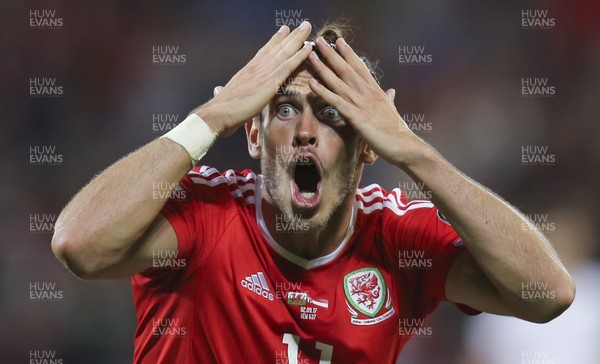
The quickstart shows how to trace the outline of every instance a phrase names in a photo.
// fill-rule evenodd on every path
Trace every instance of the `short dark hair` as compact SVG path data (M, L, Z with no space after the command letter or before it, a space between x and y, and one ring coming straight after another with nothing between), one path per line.
M336 21L326 22L320 27L313 26L313 33L309 39L309 40L314 42L318 36L322 36L328 44L335 44L335 41L339 38L344 38L349 44L350 42L348 38L352 35L352 29L347 20L341 19ZM371 74L379 85L383 75L381 70L378 66L378 60L371 60L365 56L357 52L359 56L367 66Z

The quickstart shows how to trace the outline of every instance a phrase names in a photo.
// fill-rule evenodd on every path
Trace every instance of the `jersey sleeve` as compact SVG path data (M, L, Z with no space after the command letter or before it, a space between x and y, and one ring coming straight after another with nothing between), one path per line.
M177 237L178 250L176 256L172 258L173 264L164 264L164 256L159 256L158 264L134 277L137 282L147 286L157 284L164 279L182 280L182 276L193 274L202 264L208 253L216 244L220 235L235 213L235 209L230 191L230 187L223 176L214 169L206 166L200 166L193 169L178 185L160 212L169 222L174 230Z
M413 301L420 306L415 309L425 315L429 314L441 301L446 299L445 292L445 284L448 273L455 260L466 248L462 240L447 220L431 201L419 200L409 202L399 189L395 189L387 197L386 202L390 208L384 209L384 234L393 242L394 252L398 260L399 275L413 296ZM468 314L477 313L465 305L457 305L461 310Z

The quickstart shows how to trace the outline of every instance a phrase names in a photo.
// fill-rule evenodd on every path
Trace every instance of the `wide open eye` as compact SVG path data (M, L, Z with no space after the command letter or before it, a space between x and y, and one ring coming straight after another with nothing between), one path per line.
M277 108L277 114L283 118L289 118L295 115L296 111L290 104L285 103L280 105Z
M343 122L343 118L341 114L338 110L331 106L327 106L318 114L319 118L327 122L338 123Z

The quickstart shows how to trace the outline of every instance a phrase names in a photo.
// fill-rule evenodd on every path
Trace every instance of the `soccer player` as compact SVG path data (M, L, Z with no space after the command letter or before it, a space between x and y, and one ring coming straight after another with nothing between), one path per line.
M224 87L215 88L215 97L195 110L176 128L115 163L85 186L62 211L52 243L53 252L76 275L86 280L131 277L138 323L135 339L135 363L393 363L409 338L423 328L423 321L442 299L453 302L466 312L482 311L546 323L567 309L574 297L575 285L547 240L517 210L454 168L435 150L409 130L394 106L394 89L382 91L369 61L357 55L344 39L343 29L333 23L311 37L311 25L305 22L294 31L284 25ZM262 175L249 170L220 172L208 166L194 167L216 140L230 135L244 125L251 157L260 159ZM373 163L378 155L432 192L432 201L409 201L400 189L388 191L377 185L358 188L364 164ZM541 284L553 297L536 297L535 284Z

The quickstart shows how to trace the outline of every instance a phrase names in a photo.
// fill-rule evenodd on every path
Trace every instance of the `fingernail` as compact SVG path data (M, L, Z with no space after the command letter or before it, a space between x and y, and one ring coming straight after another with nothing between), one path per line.
M342 44L346 46L348 46L348 44L345 40L344 38L339 38Z
M283 25L279 28L278 33L280 33L284 32L285 26L286 25Z
M308 28L309 24L307 21L303 21L300 25L299 28L302 30L304 30Z

